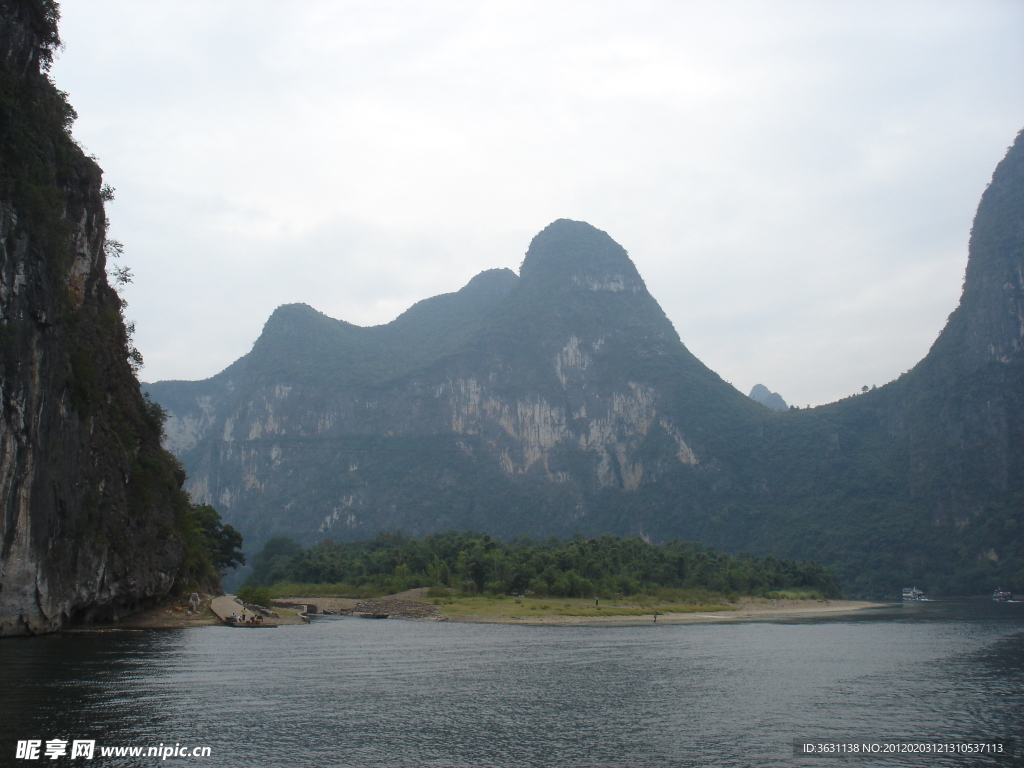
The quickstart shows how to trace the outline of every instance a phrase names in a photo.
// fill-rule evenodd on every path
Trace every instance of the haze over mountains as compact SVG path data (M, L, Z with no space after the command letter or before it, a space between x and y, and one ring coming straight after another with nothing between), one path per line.
M963 298L930 352L913 370L886 386L819 408L773 412L734 389L687 351L627 255L607 234L583 222L556 220L533 239L518 277L509 270L484 271L459 291L422 301L388 325L364 329L325 316L304 305L285 305L273 313L251 352L208 381L148 384L152 397L168 411L167 444L187 467L194 499L212 503L246 536L250 549L273 535L288 534L307 544L322 538L355 539L395 527L414 535L451 528L473 528L504 537L611 533L694 539L728 549L821 559L837 568L847 589L856 594L886 594L911 581L948 594L991 589L992 580L1024 586L1021 540L1022 422L1022 261L1024 254L1024 147L1019 135L981 201L974 226Z

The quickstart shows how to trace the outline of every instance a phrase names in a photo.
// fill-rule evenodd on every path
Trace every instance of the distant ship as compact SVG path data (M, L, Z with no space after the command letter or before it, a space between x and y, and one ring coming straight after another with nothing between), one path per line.
M994 601L1003 602L1009 601L1012 597L1012 593L1007 591L1003 591L997 588L993 593L992 598Z
M926 600L924 593L915 587L905 588L902 591L902 601L921 601Z

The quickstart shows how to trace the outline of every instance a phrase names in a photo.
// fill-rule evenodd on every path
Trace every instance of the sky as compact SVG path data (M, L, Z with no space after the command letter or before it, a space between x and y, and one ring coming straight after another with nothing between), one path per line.
M993 170L1024 123L1024 3L1013 0L687 2L634 0L471 1L63 0L60 54L50 73L79 113L73 135L99 162L116 194L106 213L135 279L123 290L145 364L142 380L204 379L248 352L274 308L297 301L359 326L387 323L418 300L458 289L485 268L519 268L532 236L558 217L588 221L624 246L689 350L741 391L761 382L795 406L817 405L893 380L924 356L960 297L972 216Z

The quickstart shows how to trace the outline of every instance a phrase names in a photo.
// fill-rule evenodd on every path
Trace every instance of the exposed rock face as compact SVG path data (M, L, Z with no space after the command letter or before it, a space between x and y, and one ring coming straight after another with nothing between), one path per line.
M38 1L0 1L0 152L0 508L0 636L54 631L70 621L127 612L168 591L182 559L183 545L173 533L175 503L180 503L181 470L159 446L160 422L144 401L128 361L127 339L118 295L107 285L104 250L105 222L100 169L80 151L65 131L73 113L39 68L56 42L55 20Z
M761 384L757 384L752 389L749 395L750 398L772 410L777 411L784 411L788 410L788 406L781 396L777 393L771 392L768 388Z

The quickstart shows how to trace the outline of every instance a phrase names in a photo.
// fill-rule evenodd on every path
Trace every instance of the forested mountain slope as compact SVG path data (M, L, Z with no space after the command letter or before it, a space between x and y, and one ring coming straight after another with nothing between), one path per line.
M507 271L486 271L457 293L428 299L389 325L360 329L296 304L276 310L250 354L205 382L159 382L148 389L170 412L169 443L188 467L194 495L213 504L256 546L273 535L288 534L308 544L325 537L349 541L397 527L412 535L453 528L486 531L494 535L642 534L660 540L678 536L733 550L821 559L837 568L847 589L858 594L889 594L912 580L929 589L964 593L1004 586L1024 590L1020 543L1021 431L1022 260L1024 256L1023 145L1018 137L981 201L973 233L963 299L928 356L909 373L882 388L820 408L773 413L725 383L687 350L622 248L606 234L582 222L557 220L533 239L518 277Z

